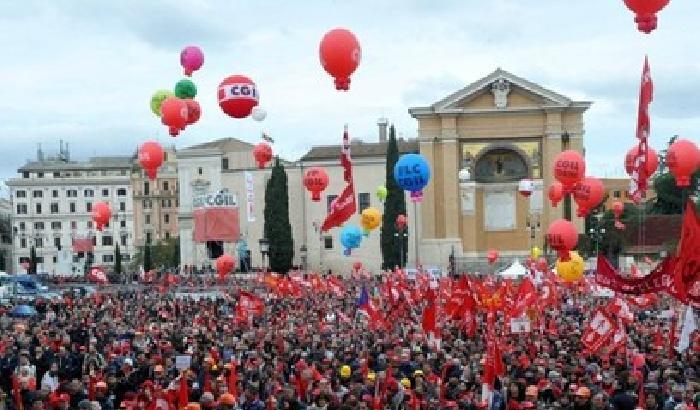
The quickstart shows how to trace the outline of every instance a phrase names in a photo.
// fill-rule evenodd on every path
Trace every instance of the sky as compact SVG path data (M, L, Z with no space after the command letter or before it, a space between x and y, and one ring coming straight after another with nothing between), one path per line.
M352 137L374 142L377 138L377 118L388 117L403 138L415 138L417 123L407 113L408 107L428 105L500 68L574 99L594 102L585 116L585 146L589 173L602 177L623 175L624 152L633 145L640 74L645 53L649 55L655 92L652 108L652 146L660 150L675 133L697 142L700 123L700 59L698 53L700 1L674 0L659 15L659 28L649 36L639 32L622 0L373 0L238 1L230 0L70 0L22 1L0 0L0 77L4 80L0 90L0 179L15 177L17 168L36 155L37 143L49 154L57 152L60 138L70 143L72 157L134 153L140 142L151 139L180 148L228 136L256 143L264 130L276 140L275 150L287 159L296 159L314 145L339 143L344 123L348 123ZM173 139L149 108L150 95L157 89L170 88L183 76L179 61L180 50L189 43L201 46L205 54L204 67L193 75L203 113L200 121ZM338 92L318 61L318 43L326 31L339 26L353 30L362 45L362 62L352 79L350 93ZM218 107L215 90L222 79L231 74L244 74L256 81L262 107L269 113L264 123L228 118Z

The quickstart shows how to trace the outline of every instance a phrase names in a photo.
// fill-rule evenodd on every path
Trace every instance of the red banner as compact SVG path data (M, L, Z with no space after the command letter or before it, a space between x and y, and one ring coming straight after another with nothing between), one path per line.
M597 284L609 288L614 291L624 294L637 295L648 293L655 293L661 291L666 291L673 282L675 258L666 258L647 276L640 278L629 278L621 277L616 270L605 257L598 255L597 269L595 278Z
M72 243L73 253L83 252L92 252L94 248L93 241L91 237L85 238L73 238Z
M228 242L236 242L239 238L239 213L237 207L206 207L193 210L194 222L194 238L195 242L219 241Z
M590 353L596 352L613 337L617 329L616 325L613 321L603 309L599 307L593 313L591 319L584 329L581 341L587 351L592 352Z

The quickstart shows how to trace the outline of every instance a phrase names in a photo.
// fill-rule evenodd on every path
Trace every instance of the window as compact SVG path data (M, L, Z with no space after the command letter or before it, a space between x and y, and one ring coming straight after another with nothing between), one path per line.
M25 171L25 172L22 173L22 177L26 179L30 177L30 173Z
M120 175L125 176L127 173L128 172L124 169L123 169L121 170L120 171Z
M36 204L35 205L36 214L41 214L42 212L42 207L40 203Z
M127 239L128 239L127 235L122 235L121 238L121 245L123 246L127 246Z
M122 260L127 262L130 261L130 255L128 254L123 254L122 256Z
M358 196L359 208L358 210L360 214L361 214L363 210L370 207L370 194L368 193L359 193Z
M125 220L121 220L120 223L120 227L122 228L126 228L126 222Z
M93 236L92 239L93 246L96 246L97 245L96 236ZM91 222L90 225L92 225Z
M35 246L37 248L42 248L43 246L43 238L42 238L38 237L40 238L35 238L35 242L34 240Z
M17 204L16 208L17 210L17 214L27 214L27 204Z
M32 194L34 198L42 198L43 196L43 192L40 190L34 190Z
M151 244L152 240L152 234L151 232L147 232L146 235L146 244Z
M91 189L85 189L84 192L84 197L93 197L94 195L94 191Z
M164 217L164 223L167 224L168 224L170 219L170 215L169 214L165 214Z
M151 222L151 220L150 215L145 215L145 222L146 224L150 224Z
M229 169L229 162L228 158L224 157L222 159L222 169L227 170Z
M168 232L165 233L165 239L167 239L165 240L170 239L170 233Z
M44 223L45 222L35 222L34 225L34 229L37 230L43 230L45 226Z
M124 202L120 202L119 205L119 209L121 212L125 212L126 210L126 203Z
M616 189L613 193L614 198L620 198L621 196L621 191L617 190Z
M202 175L203 171L203 170L200 166L198 169L198 175Z
M52 261L55 265L57 262L57 257L55 256L52 257Z
M332 202L337 198L337 195L328 195L327 198L327 212L330 213L331 207Z
M90 202L86 202L86 212L91 212L92 210L92 203Z
M101 176L107 176L107 174L108 174L106 170L101 170Z
M324 237L324 249L333 249L333 237L331 236L328 236Z
M167 162L168 158L167 160L167 152L164 152L163 155L163 161L166 162Z
M117 191L117 195L120 196L126 196L126 189L124 188L119 188Z
M20 222L19 225L19 229L23 231L24 230L26 229L25 222Z
M54 237L54 247L60 250L61 246L61 238L59 237Z
M106 255L102 255L102 259L103 263L112 263L114 259L114 255L110 254L104 254Z
M142 202L143 208L146 209L150 209L152 208L152 204L151 200L145 199Z
M168 189L169 191L169 183L168 181L164 181L163 184L163 190L167 191Z
M76 203L72 202L69 205L69 209L70 213L75 213L76 211Z
M53 175L54 178L60 178L60 172L54 172Z
M44 177L44 173L42 172L38 172L37 174L37 178L42 178Z
M93 221L89 220L91 221L87 221L86 225L88 229L92 229L93 227Z
M51 203L50 206L50 212L53 214L57 214L59 211L59 204L57 203Z
M60 230L62 225L60 221L54 221L52 222L51 223L51 228L56 230Z
M26 191L22 190L19 190L15 192L16 199L17 198L26 198Z
M26 248L27 246L27 242L25 238L21 238L20 241L20 247L22 248Z
M70 189L66 191L66 196L70 198L71 197L77 197L77 190L73 189Z
M150 187L150 185L148 181L145 181L143 185L143 191L144 195L149 195Z
M104 197L108 197L109 195L109 190L107 189L102 189L102 196Z
M41 257L37 257L36 260L37 264L41 264L44 263L44 258L42 255Z
M52 190L52 197L54 198L58 198L59 194L59 191L57 190Z
M113 240L112 236L107 235L103 235L101 239L102 246L112 246L113 244Z

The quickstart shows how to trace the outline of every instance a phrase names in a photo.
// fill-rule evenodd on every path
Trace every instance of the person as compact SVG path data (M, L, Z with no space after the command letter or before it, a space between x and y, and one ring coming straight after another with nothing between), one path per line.
M672 392L670 397L668 399L664 404L663 410L675 410L676 406L684 402L684 394L685 390L683 386L679 384L675 384L672 388Z
M608 400L607 396L604 392L600 392L595 394L592 398L591 403L591 410L608 410L610 406Z
M41 389L49 392L53 392L57 390L59 386L58 369L58 363L52 362L50 366L48 371L44 374L41 380Z
M581 386L576 390L573 405L569 408L572 410L591 410L592 407L590 399L591 393L590 389L584 386Z
M229 393L225 393L220 396L218 403L217 409L220 410L234 410L236 405L236 401L235 397L231 394Z

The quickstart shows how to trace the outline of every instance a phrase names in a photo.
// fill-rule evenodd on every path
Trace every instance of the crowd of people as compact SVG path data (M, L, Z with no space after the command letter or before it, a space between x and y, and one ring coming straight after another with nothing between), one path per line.
M691 410L700 408L700 355L694 346L681 354L673 349L672 316L661 314L672 308L674 301L662 298L649 308L633 308L634 320L627 328L627 343L622 349L587 352L581 346L581 332L595 306L608 302L583 291L561 291L555 305L531 314L531 331L522 333L509 332L500 311L496 316L504 371L491 382L485 383L486 344L484 312L476 312L476 333L469 333L463 322L438 313L439 334L427 336L421 324L425 301L419 296L406 301L400 293L391 304L382 293L385 281L398 273L376 277L334 278L335 291L318 289L300 276L302 295L276 293L263 279L234 279L224 292L217 290L198 298L168 289L151 286L36 302L37 316L16 319L9 315L11 305L0 307L0 409L238 409L242 410L293 409L493 409L497 410L544 409ZM379 327L358 306L358 298L366 289L384 320ZM392 278L414 288L421 285L401 277ZM645 362L632 364L632 357L643 357Z

